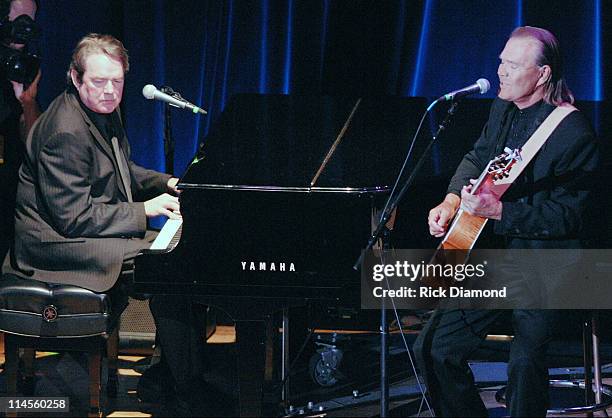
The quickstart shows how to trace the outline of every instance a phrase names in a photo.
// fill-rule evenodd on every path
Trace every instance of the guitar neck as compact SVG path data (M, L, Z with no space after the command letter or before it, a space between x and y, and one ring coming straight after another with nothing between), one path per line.
M474 195L480 188L487 178L487 177L489 173L489 169L491 165L490 161L485 168L481 173L476 182L473 186L471 190L470 194Z

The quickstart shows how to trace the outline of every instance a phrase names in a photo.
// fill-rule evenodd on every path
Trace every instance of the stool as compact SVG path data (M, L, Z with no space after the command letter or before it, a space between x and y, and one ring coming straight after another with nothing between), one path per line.
M585 400L584 405L565 407L549 408L546 414L558 415L569 414L586 413L592 416L593 412L604 410L612 405L612 386L603 384L601 373L601 365L599 353L598 313L594 311L584 319L582 324L583 332L583 355L584 379L560 380L550 380L550 387L563 390L574 390L578 389L584 391ZM495 396L496 400L501 403L505 403L505 387L497 392Z
M5 368L7 379L7 396L15 396L17 392L17 381L19 365L19 348L24 349L24 363L28 369L25 374L27 378L33 378L31 367L35 351L76 351L88 353L89 385L89 416L101 416L100 396L101 386L101 359L105 350L108 358L108 370L107 395L114 398L117 392L118 320L127 303L127 296L123 297L119 292L110 293L98 293L72 285L52 284L5 274L0 283L0 331L5 332Z

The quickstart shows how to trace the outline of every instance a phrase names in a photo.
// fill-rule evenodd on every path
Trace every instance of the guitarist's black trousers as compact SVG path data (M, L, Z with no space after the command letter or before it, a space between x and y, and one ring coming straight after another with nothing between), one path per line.
M511 316L514 335L508 362L508 382L506 394L510 415L514 417L544 417L549 403L548 390L548 370L546 362L546 349L553 334L555 310L463 310L459 309L439 310L435 312L418 337L414 346L415 357L421 374L424 379L436 416L455 417L460 416L465 417L469 416L484 417L488 416L487 411L474 384L474 378L467 362L485 338L493 325L505 315Z

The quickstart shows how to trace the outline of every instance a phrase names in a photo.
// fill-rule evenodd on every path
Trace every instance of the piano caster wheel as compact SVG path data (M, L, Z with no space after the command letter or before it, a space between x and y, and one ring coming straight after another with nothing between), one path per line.
M334 347L335 348L325 348L319 351L310 358L309 367L310 376L315 383L322 387L331 387L338 383L341 374L337 371L342 360L343 355L342 351Z

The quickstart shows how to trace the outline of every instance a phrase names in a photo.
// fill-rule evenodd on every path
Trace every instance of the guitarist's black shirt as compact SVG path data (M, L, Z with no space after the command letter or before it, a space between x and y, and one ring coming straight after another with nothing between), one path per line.
M495 234L505 237L506 248L580 248L584 230L584 215L598 162L599 155L593 129L580 111L569 114L557 127L525 170L502 197L503 207L501 220L493 222ZM513 103L496 98L493 103L488 121L472 150L465 155L449 185L448 192L460 195L462 187L472 178L477 178L490 160L501 153L505 146L512 148L521 147L556 107L542 101L521 111Z
M521 148L527 141L531 135L532 131L531 127L536 123L537 118L542 102L542 100L524 109L516 109L514 112L509 131L505 143L505 147L512 149Z

